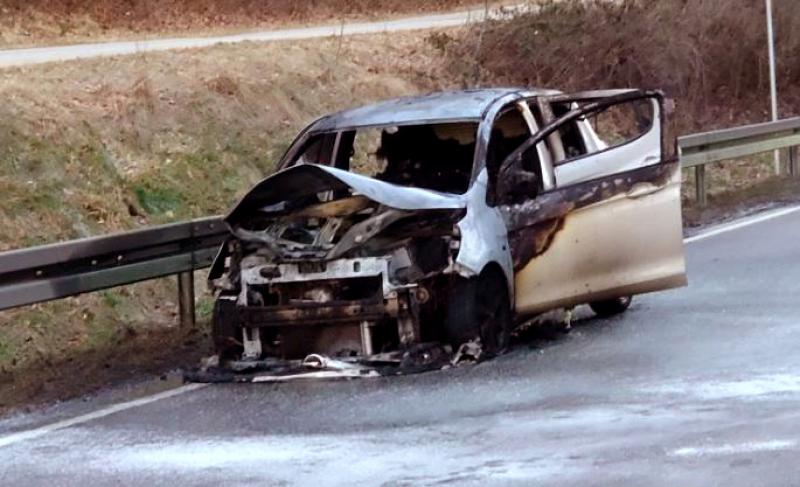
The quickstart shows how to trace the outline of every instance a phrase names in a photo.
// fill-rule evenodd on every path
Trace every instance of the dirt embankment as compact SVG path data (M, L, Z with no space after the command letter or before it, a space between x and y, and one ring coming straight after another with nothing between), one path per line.
M20 0L0 0L0 46L98 41L105 39L140 37L144 35L167 34L178 35L208 33L319 22L337 22L345 20L386 18L395 15L441 11L480 4L474 0L438 0L434 2L421 0L275 0Z

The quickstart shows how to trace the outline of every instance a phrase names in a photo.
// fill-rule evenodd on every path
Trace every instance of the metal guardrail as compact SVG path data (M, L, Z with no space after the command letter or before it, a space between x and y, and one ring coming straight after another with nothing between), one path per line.
M707 202L705 179L705 164L787 148L789 149L789 172L793 175L798 174L797 160L795 147L800 145L800 117L776 121L678 137L677 145L682 167L695 169L696 198L699 206L705 206Z
M178 274L181 324L194 323L194 292L192 271L209 266L229 232L219 216L105 236L95 237L0 253L0 310L8 309L167 276Z

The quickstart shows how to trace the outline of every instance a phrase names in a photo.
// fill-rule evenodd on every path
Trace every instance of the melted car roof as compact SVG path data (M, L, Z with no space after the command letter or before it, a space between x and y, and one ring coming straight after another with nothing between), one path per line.
M368 126L403 125L419 122L467 120L480 120L488 108L498 99L508 95L517 94L522 96L550 95L560 93L554 90L522 88L497 88L439 92L425 95L392 99L361 107L338 112L322 118L310 126L311 132L324 132L344 128Z

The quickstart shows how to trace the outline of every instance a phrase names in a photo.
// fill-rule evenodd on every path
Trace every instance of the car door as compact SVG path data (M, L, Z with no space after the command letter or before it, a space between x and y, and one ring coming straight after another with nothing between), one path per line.
M543 191L531 200L500 206L506 220L515 268L515 306L521 315L534 314L555 308L676 287L686 284L682 234L680 199L680 168L676 159L668 157L662 143L662 101L660 93L626 91L613 94L582 94L578 105L562 116L544 120L545 126L505 161L501 173L510 174L517 163L533 147L547 140L555 159L555 188ZM643 103L650 111L649 123L613 140L582 141L583 151L572 150L568 145L577 143L574 137L585 133L577 123L590 124L589 119L626 103ZM561 96L548 103L577 103L567 96ZM609 125L628 123L623 120L610 120ZM564 139L564 134L574 138L570 141Z

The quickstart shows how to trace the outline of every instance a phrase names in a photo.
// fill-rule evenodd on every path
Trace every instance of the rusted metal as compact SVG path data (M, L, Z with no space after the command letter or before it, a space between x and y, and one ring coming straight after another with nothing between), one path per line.
M387 309L383 302L343 301L343 302L313 303L267 307L250 306L237 308L235 315L236 321L242 326L256 328L298 326L319 325L323 326L352 323L358 324L362 321L376 321L387 315Z
M420 332L420 312L419 303L416 293L406 293L399 299L399 309L397 318L398 330L401 345L407 347L413 344L419 343L421 337Z
M178 274L178 296L180 323L182 328L187 329L195 328L195 302L194 279L194 273L190 271Z
M328 259L335 259L340 257L356 246L362 244L384 230L390 225L404 218L411 216L413 212L402 211L390 209L386 211L381 212L370 218L353 226L342 236L340 240L327 256Z
M449 283L457 279L480 279L485 269L496 269L507 282L510 297L532 295L561 278L563 286L579 290L565 300L552 299L544 304L574 305L575 300L601 292L620 293L616 274L599 286L581 281L599 266L589 260L573 270L571 261L597 252L569 253L577 247L560 247L565 234L570 244L602 236L604 224L621 234L626 222L612 222L613 214L603 213L604 203L624 201L623 211L636 207L638 201L667 187L674 192L649 201L676 203L660 211L672 225L677 204L676 162L667 158L661 143L661 158L652 136L636 138L635 168L605 144L595 144L593 154L604 153L607 174L557 172L581 157L562 154L544 157L538 148L555 140L562 125L575 121L595 135L585 116L613 105L648 98L659 116L660 92L629 90L563 95L551 90L500 89L445 93L391 101L325 117L304 130L281 161L280 171L255 186L224 220L232 232L226 234L218 219L162 228L160 234L138 233L108 247L92 242L80 252L69 252L68 262L53 258L41 260L35 274L0 256L0 278L19 277L17 291L71 279L70 291L91 290L168 274L178 274L181 323L192 327L194 316L192 270L207 263L213 248L223 244L209 278L219 298L215 313L214 340L224 345L219 354L257 362L273 355L292 358L310 352L370 355L375 351L392 351L403 356L423 349L421 342L442 335L437 327L446 311ZM419 144L423 151L435 150L436 173L421 172L418 179L368 177L348 171L357 128L385 126L385 134L405 133L403 125L446 122L468 122L446 137L444 148L431 141ZM487 169L486 162L495 121L515 107L527 113L527 132L500 140L515 140L509 151L527 137L504 163ZM678 225L675 235L666 235L667 250L656 257L676 257L655 272L671 272L670 281L634 282L627 289L656 290L675 285L683 267ZM551 171L523 166L522 154L532 147ZM429 186L450 169L465 185ZM424 163L394 154L401 173ZM456 138L465 148L466 157L455 157L449 149ZM568 112L557 118L549 106L554 103L569 104ZM308 143L320 157L294 159ZM526 302L527 308L515 308L520 314L537 312L542 303ZM539 130L533 112L538 101L545 125ZM493 201L486 192L498 189L511 199ZM636 279L653 269L643 257ZM549 266L543 273L526 270L544 263ZM614 255L614 265L625 264L627 256ZM549 183L540 189L542 174L550 174ZM641 223L647 216L637 212L634 223ZM549 281L534 282L531 273ZM646 134L657 136L654 124ZM572 272L558 276L566 266Z
M359 195L311 206L297 211L290 214L291 218L325 218L349 216L353 214L366 209L372 204L370 200L364 196Z

